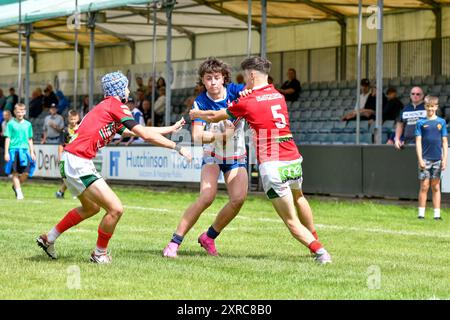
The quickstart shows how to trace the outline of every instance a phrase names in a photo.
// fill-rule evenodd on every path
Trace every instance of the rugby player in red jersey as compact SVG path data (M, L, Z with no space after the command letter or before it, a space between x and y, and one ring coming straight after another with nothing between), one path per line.
M121 72L113 72L102 77L102 83L105 99L93 108L83 119L71 140L64 149L60 163L60 172L70 191L80 199L81 206L70 210L63 219L46 234L40 235L36 240L38 245L53 259L57 258L54 244L56 239L64 232L82 221L95 215L103 208L106 212L98 228L98 237L95 250L91 254L90 261L96 263L103 264L111 262L111 257L107 252L108 243L123 212L123 207L120 200L96 170L92 160L96 155L98 150L108 144L116 133L132 136L138 136L154 145L174 149L190 162L191 156L189 150L162 136L180 130L184 123L183 119L169 127L145 127L136 123L128 107L124 104L128 98L129 92L127 79Z
M305 205L305 199L302 192L302 158L294 141L290 128L287 107L284 97L271 85L267 81L271 65L269 60L258 57L246 58L241 64L247 88L253 90L250 94L231 103L228 108L217 111L203 111L194 109L190 111L191 119L199 118L209 122L217 122L226 119L242 118L246 120L253 131L257 149L257 157L264 190L267 196L295 239L309 248L314 254L316 262L322 264L331 263L331 257L313 233L301 223L300 217L304 218L306 212L301 212ZM312 213L310 212L309 224L312 224Z

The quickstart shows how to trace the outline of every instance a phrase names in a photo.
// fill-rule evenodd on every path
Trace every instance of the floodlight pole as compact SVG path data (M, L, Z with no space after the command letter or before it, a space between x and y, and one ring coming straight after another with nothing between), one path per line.
M248 25L247 32L248 30L247 39L247 57L251 57L252 36L252 0L248 0L248 19L247 23Z
M383 63L384 65L383 56L383 13L384 5L383 0L378 0L378 7L377 30L377 66L376 70L377 74L376 83L376 108L375 131L375 144L380 145L382 142L382 120L383 86Z
M94 94L94 66L95 44L95 28L96 12L90 12L88 18L88 27L90 30L90 49L89 54L90 52L89 65L89 110L93 107L94 103L93 92Z
M356 114L356 144L360 144L360 115L361 85L361 81L362 75L361 77L362 49L362 0L359 0L358 9L358 40L357 63L357 80L356 97L357 95L355 108Z
M167 46L166 55L166 61L167 65L166 74L166 92L165 115L165 125L168 126L170 125L171 105L171 87L173 80L173 74L171 57L172 45L172 14L175 3L171 0L166 0L165 4L167 23L167 37L166 48Z
M261 42L260 49L261 53L260 54L262 58L266 58L266 47L267 27L267 0L261 0Z
M33 24L29 23L25 25L26 46L26 60L25 81L25 101L26 110L29 111L29 107L30 87L30 39L32 31L32 25Z
M73 98L73 109L75 109L76 111L77 106L77 102L78 80L78 30L80 26L80 16L78 10L78 0L75 0L74 27L74 77Z
M157 18L157 7L158 1L153 1L152 7L153 11L153 31L152 64L152 85L151 118L151 125L154 126L155 124L155 119L154 107L156 99L155 100L156 90L156 58L157 50L156 52L157 40L156 34Z
M19 27L18 34L19 32L18 49L18 93L17 91L18 97L18 102L20 103L22 95L22 29L21 8L21 0L19 0L19 24L18 29ZM13 108L14 110L14 105Z

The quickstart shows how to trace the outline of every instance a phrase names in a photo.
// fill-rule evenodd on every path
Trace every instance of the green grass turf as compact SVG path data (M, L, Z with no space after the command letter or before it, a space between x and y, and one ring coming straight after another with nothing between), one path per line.
M310 198L320 239L332 255L334 261L332 265L318 266L313 262L307 249L294 240L273 209L269 201L259 196L249 196L237 218L225 229L216 241L221 257L208 257L196 239L212 222L216 212L228 201L225 194L218 195L213 205L205 212L185 239L176 260L162 258L162 250L170 239L185 208L196 199L197 194L187 191L168 191L162 192L136 187L113 187L125 205L125 212L110 243L113 259L112 265L95 265L88 262L88 257L95 245L98 224L104 212L84 222L59 237L56 247L60 258L54 262L35 244L35 238L55 225L67 211L80 203L70 197L60 200L53 198L58 185L31 182L24 187L25 201L15 201L9 182L2 180L0 184L0 242L1 248L0 299L450 299L450 234L448 209L442 210L443 222L432 220L432 210L428 209L425 221L416 220L415 202L408 206L380 204L369 201L352 201ZM76 274L70 270L79 270L80 288L76 290ZM381 273L377 283L376 269Z

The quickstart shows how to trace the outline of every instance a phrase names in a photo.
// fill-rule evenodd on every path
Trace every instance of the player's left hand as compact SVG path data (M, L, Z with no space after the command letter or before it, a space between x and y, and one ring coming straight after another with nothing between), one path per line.
M181 130L182 128L186 123L185 119L183 118L182 118L174 124L174 128L173 132L177 132Z
M33 161L34 163L36 160L36 156L34 152L31 153L31 158Z
M441 169L443 172L446 168L446 164L447 165L446 161L441 161Z

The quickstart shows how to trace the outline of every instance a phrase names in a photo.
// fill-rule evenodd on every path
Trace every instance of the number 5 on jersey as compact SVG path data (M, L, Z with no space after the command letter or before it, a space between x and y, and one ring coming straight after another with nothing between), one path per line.
M279 119L275 124L278 129L282 129L286 127L286 119L284 115L280 113L276 112L282 108L281 105L273 105L275 106L271 106L271 109L273 116L274 119Z

